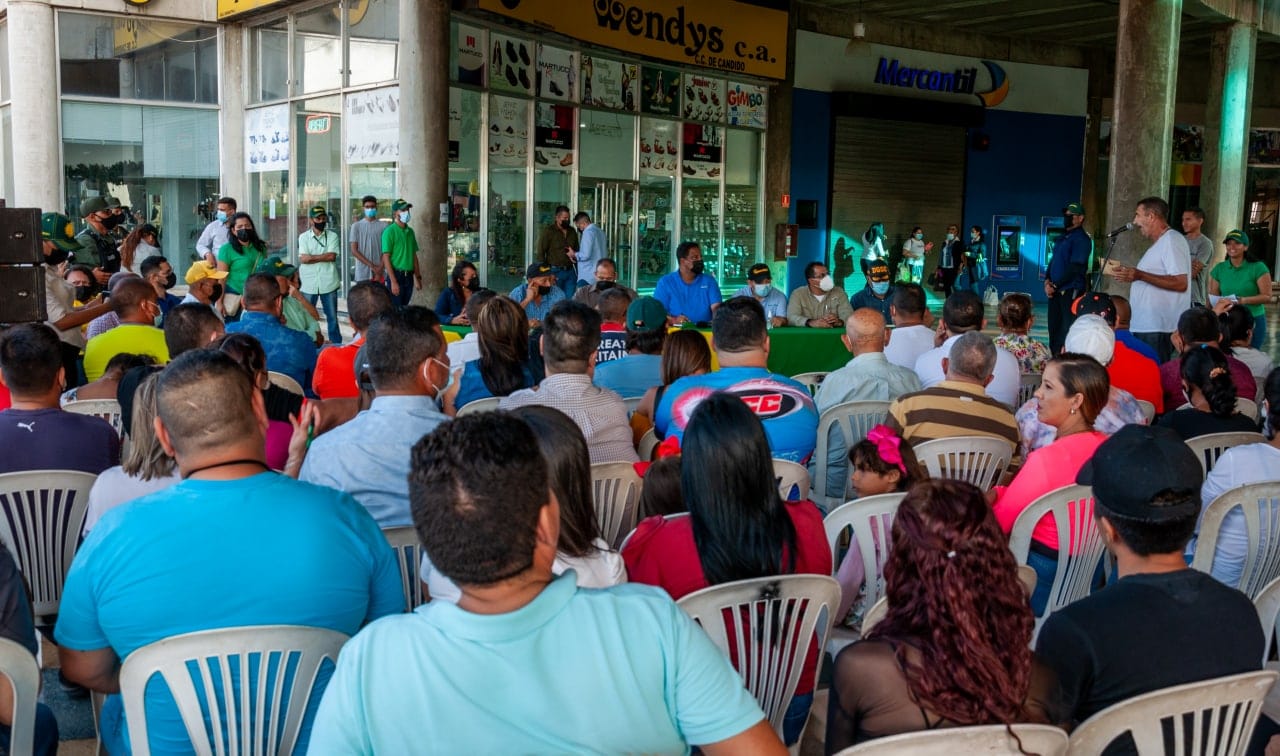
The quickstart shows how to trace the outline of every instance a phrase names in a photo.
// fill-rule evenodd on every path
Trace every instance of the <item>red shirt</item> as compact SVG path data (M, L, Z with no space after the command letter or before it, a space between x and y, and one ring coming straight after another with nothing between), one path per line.
M1147 401L1153 404L1158 415L1164 412L1164 400L1161 390L1161 376L1160 369L1156 362L1116 340L1112 361L1107 367L1110 380L1113 386L1128 392L1138 399Z
M675 600L709 585L702 568L693 537L691 518L685 517L668 520L656 515L639 523L623 552L629 581L663 588ZM822 515L813 503L807 500L786 502L786 510L792 520L796 531L797 553L793 574L817 574L831 576L833 571L833 559L823 526ZM797 694L806 694L814 689L816 644L811 644L805 670L797 685ZM788 559L784 552L783 563Z
M346 345L338 346L328 346L319 352L312 381L313 388L320 399L346 398L355 398L359 396L359 390L356 380L354 365L356 355L363 343L362 337Z
M12 403L10 392L3 384L0 384L0 410L2 410L10 408Z
M1173 359L1159 366L1159 374L1164 394L1165 410L1171 412L1187 402L1183 394L1180 372L1180 359ZM1237 390L1237 397L1255 400L1257 390L1256 381L1248 366L1233 356L1228 355L1227 359L1229 371Z

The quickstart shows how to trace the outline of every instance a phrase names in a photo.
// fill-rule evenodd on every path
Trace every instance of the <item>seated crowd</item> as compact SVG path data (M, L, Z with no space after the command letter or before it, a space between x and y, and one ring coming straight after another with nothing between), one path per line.
M86 342L86 385L68 374L65 342L50 324L15 325L0 334L0 379L12 402L0 412L0 473L75 469L97 476L58 614L50 634L67 681L107 695L99 727L109 753L131 752L120 692L120 664L135 650L174 635L235 626L307 625L354 636L315 682L324 695L305 713L299 753L674 752L781 754L798 742L812 713L825 718L826 753L887 735L977 724L1051 723L1068 730L1104 708L1148 691L1262 668L1263 633L1250 598L1236 589L1251 545L1243 512L1223 520L1207 573L1190 568L1204 509L1227 490L1280 477L1280 375L1250 343L1254 321L1226 306L1185 310L1171 339L1179 357L1162 364L1127 344L1127 301L1094 292L1080 299L1059 355L1030 337L1031 300L1012 293L999 306L995 340L980 296L962 289L947 297L935 329L920 286L871 280L851 301L816 263L790 301L773 287L768 266L756 266L736 297L702 290L701 250L682 244L679 269L649 298L618 286L612 261L599 262L596 281L567 298L541 265L509 297L482 289L474 266L459 264L438 311L396 304L383 286L361 282L346 300L355 340L318 351L312 334L286 324L293 269L242 271L238 319L215 306L224 276L207 265L188 277L194 296L164 304L156 281L128 275L112 285L114 325ZM842 591L834 622L856 628L880 582L887 613L832 659L813 641L777 733L726 655L673 601L725 582L790 574L835 576ZM1050 594L1062 555L1077 553L1076 537L1045 517L1030 532L1031 588L1008 544L1020 514L1045 493L1077 483L1093 487L1093 517L1114 563L1087 597L1051 612ZM840 327L849 362L811 390L770 368L770 327L794 323ZM1007 444L1011 465L990 490L930 476L913 449L926 441L978 435ZM606 541L594 507L592 465L624 462L642 476L638 523L626 540ZM854 542L833 551L823 524L829 501L903 495L874 555ZM15 560L0 548L1 633L34 651L38 637ZM191 747L172 695L162 686L147 687L145 729L155 752L183 752ZM406 614L400 566L382 531L412 526L425 552L416 569L428 601ZM816 439L822 414L854 400L889 404L865 437ZM1265 428L1270 436L1226 451L1207 476L1185 439ZM800 463L817 476L815 449L825 448L825 478L780 494L772 460ZM107 421L63 409L65 402L114 397L122 409L125 440ZM38 753L56 753L57 723L46 708L37 713ZM0 743L8 734L7 686L0 684ZM637 444L650 428L661 445L643 460ZM1023 374L1040 375L1039 388L1019 402ZM1240 411L1240 398L1260 402L1264 423ZM451 344L442 324L475 329ZM466 406L489 398L498 409L475 413ZM1258 742L1280 726L1262 719ZM709 322L710 333L672 328Z

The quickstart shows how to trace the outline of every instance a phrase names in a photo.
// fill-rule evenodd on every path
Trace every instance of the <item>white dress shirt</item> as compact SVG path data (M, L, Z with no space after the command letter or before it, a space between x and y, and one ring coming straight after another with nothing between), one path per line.
M1012 410L1019 406L1018 401L1021 374L1017 358L1007 351L996 347L997 357L992 380L986 387L986 395L1005 404ZM942 345L923 354L916 362L915 370L924 388L930 388L946 379L942 366L942 359L949 356L952 346L961 336L956 335L947 339Z

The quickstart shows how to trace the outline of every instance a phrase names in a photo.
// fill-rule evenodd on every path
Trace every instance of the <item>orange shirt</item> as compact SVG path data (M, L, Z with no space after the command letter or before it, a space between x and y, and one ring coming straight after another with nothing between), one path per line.
M363 343L363 336L348 344L340 346L329 346L321 350L318 356L312 382L313 389L320 399L347 398L355 398L360 395L356 379L354 365L356 355Z
M1112 361L1107 368L1112 385L1129 392L1137 399L1150 402L1155 406L1156 414L1162 414L1164 410L1163 394L1159 368L1157 363L1117 340Z

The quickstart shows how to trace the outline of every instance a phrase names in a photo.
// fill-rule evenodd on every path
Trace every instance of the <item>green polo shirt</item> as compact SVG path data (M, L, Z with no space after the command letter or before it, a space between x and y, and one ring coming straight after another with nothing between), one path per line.
M403 272L412 272L414 268L414 260L419 248L414 232L411 227L392 222L383 231L381 242L382 252L390 256L392 267L396 270Z
M1260 294L1257 284L1258 278L1265 275L1270 277L1270 272L1266 265L1259 261L1242 260L1240 267L1234 267L1229 259L1221 262L1210 271L1211 277L1218 282L1222 296L1235 295L1239 297L1251 297ZM1248 309L1255 317L1265 315L1265 304L1248 304Z

